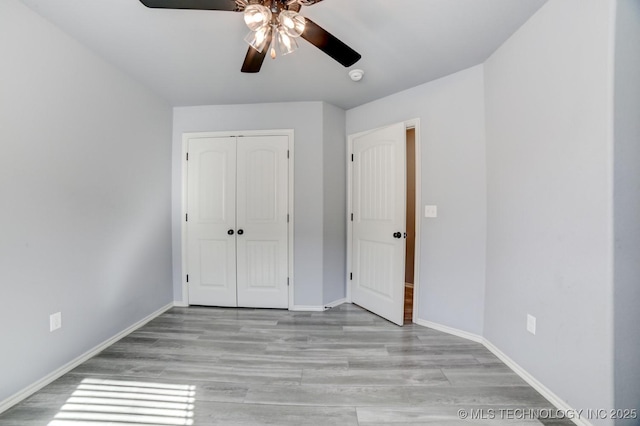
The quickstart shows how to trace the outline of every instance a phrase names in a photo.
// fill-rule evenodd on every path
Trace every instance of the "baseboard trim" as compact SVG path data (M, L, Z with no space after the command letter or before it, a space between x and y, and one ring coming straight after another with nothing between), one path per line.
M325 309L330 309L336 307L345 303L347 303L347 302L346 298L343 298L329 303L325 305Z
M577 413L578 411L570 406L554 393L489 341L483 337L475 334L436 323L420 319L416 319L415 323L422 326L440 331L482 344L520 377L537 391L559 410L572 413ZM593 424L585 419L579 418L572 418L571 421L579 426L593 426Z
M189 304L187 302L179 301L174 301L173 303L173 307L189 307Z
M472 341L479 343L483 343L484 341L483 337L478 335L454 328L436 323L420 319L416 319L414 322L419 325L430 328L463 338Z
M317 312L324 311L326 307L322 306L304 305L295 305L289 308L290 311L311 312Z
M578 411L570 406L558 396L504 353L487 339L483 339L483 345L510 368L558 409L566 412L575 413ZM572 419L572 421L579 426L593 426L593 424L585 419L579 418Z
M94 356L111 345L173 307L175 303L171 303L154 312L132 325L103 342L57 369L13 395L0 402L0 413L2 413L20 402L67 373Z

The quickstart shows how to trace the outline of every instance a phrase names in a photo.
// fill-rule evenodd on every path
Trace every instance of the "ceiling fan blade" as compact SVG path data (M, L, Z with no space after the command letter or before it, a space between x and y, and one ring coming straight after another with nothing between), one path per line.
M247 73L258 73L260 70L267 53L269 51L270 41L269 41L261 53L252 47L249 47L244 61L240 72Z
M344 66L348 67L354 64L361 59L361 55L331 34L309 19L305 18L306 21L304 33L300 36L311 43Z
M235 0L140 0L146 7L153 8L183 9L206 10L239 11Z

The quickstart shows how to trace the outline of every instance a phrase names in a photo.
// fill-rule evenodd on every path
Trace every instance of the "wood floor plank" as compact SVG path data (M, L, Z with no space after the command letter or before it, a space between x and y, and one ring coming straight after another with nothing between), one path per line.
M242 368L250 366L267 369L276 369L274 370L293 368L307 369L311 368L315 369L338 368L348 368L349 365L346 357L335 357L329 358L317 356L318 357L291 357L285 358L276 354L237 354L233 355L220 355L218 363L221 365Z
M214 365L208 366L201 365L194 367L177 365L168 367L163 371L159 377L166 378L183 378L197 380L201 380L232 383L257 384L277 384L285 386L300 385L302 374L302 370L298 369L267 369L259 367L251 367L237 368Z
M408 425L432 425L455 426L473 425L478 426L540 426L541 422L535 419L520 420L502 419L498 418L473 420L460 418L459 407L450 406L434 407L430 406L428 407L357 407L357 414L359 425L364 426L391 425L397 426ZM487 413L491 413L491 406L482 406L480 407L473 407L479 410L483 410Z
M312 370L304 369L302 377L302 384L309 385L327 385L340 386L340 385L357 386L449 386L450 382L440 369L422 369L418 370L396 369L362 369L358 370L348 369L334 369Z
M453 386L479 386L483 385L502 386L526 386L526 382L515 373L509 369L493 368L487 368L485 366L478 368L442 368L443 374Z
M527 386L517 386L503 387L499 386L449 387L440 386L434 387L406 386L359 386L311 385L302 385L295 387L271 386L251 387L248 392L245 401L251 403L280 405L339 406L363 406L390 405L402 407L422 405L423 406L448 406L468 407L478 405L494 405L504 407L545 407L550 404L533 389Z
M260 426L264 425L281 426L358 426L355 408L351 407L307 407L282 405L278 406L245 403L245 404L210 404L197 406L194 418L196 424L209 425L240 426Z

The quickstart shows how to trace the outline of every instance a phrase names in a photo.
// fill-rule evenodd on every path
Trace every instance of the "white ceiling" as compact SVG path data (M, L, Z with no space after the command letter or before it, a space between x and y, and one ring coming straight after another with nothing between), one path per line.
M27 5L104 58L145 84L175 106L300 101L324 101L347 109L438 78L483 62L547 0L326 0L313 6L303 7L301 12L361 54L362 60L347 69L304 40L299 40L300 48L292 54L272 60L268 56L259 74L244 74L239 71L248 47L243 38L248 32L241 14L236 12L148 9L137 0L21 0ZM358 84L349 79L348 70L362 68L366 75Z

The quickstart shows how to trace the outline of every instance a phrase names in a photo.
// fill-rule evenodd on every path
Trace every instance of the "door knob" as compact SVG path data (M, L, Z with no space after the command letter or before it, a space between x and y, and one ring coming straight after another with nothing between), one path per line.
M245 232L241 229L239 229L237 232L238 235L241 235Z
M398 238L398 239L402 237L402 233L400 232L395 232L393 235L394 238Z
M227 235L232 235L234 234L234 230L233 229L229 229L227 233L229 234Z

